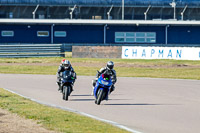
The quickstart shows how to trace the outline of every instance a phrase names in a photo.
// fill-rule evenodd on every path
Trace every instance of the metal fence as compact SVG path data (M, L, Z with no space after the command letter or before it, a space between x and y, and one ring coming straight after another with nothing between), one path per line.
M64 57L64 49L62 44L0 44L0 58L13 58L30 57Z

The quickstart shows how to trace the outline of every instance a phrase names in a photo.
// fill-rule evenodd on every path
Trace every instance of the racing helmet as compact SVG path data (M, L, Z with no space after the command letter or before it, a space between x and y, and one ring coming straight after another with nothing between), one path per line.
M64 60L62 64L65 69L67 69L71 66L70 61L66 60Z
M63 63L66 59L63 59L61 62L62 65Z
M107 64L106 68L110 70L114 68L114 63L112 61L108 61Z

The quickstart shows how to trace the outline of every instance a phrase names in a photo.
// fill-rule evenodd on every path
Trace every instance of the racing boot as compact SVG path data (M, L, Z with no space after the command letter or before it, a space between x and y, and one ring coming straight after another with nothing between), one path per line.
M97 80L97 79L93 80L92 79L92 83L93 87L91 95L94 95L94 88L96 84Z
M93 87L91 95L94 96L94 87Z
M111 93L112 92L115 90L115 86L113 85L112 84L110 91L109 92L109 96Z
M62 90L61 89L60 84L61 83L57 82L58 87L58 91Z
M75 90L73 90L74 83L75 82L72 82L71 87L71 92Z

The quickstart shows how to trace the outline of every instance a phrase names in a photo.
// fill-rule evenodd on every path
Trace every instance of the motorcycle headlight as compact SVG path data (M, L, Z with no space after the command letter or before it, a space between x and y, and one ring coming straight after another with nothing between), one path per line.
M105 85L108 85L110 83L102 80L101 79L101 83Z

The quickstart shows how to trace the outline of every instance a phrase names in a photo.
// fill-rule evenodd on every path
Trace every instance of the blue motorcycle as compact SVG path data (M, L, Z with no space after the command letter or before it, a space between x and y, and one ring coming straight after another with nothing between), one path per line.
M63 96L63 100L68 100L68 96L70 96L70 95L73 90L73 84L75 80L74 76L73 78L73 73L70 71L67 70L61 73L61 89Z
M94 89L95 103L98 105L100 105L101 101L106 100L108 100L108 95L109 95L112 84L112 81L110 76L106 74L101 74L97 81L95 86Z

